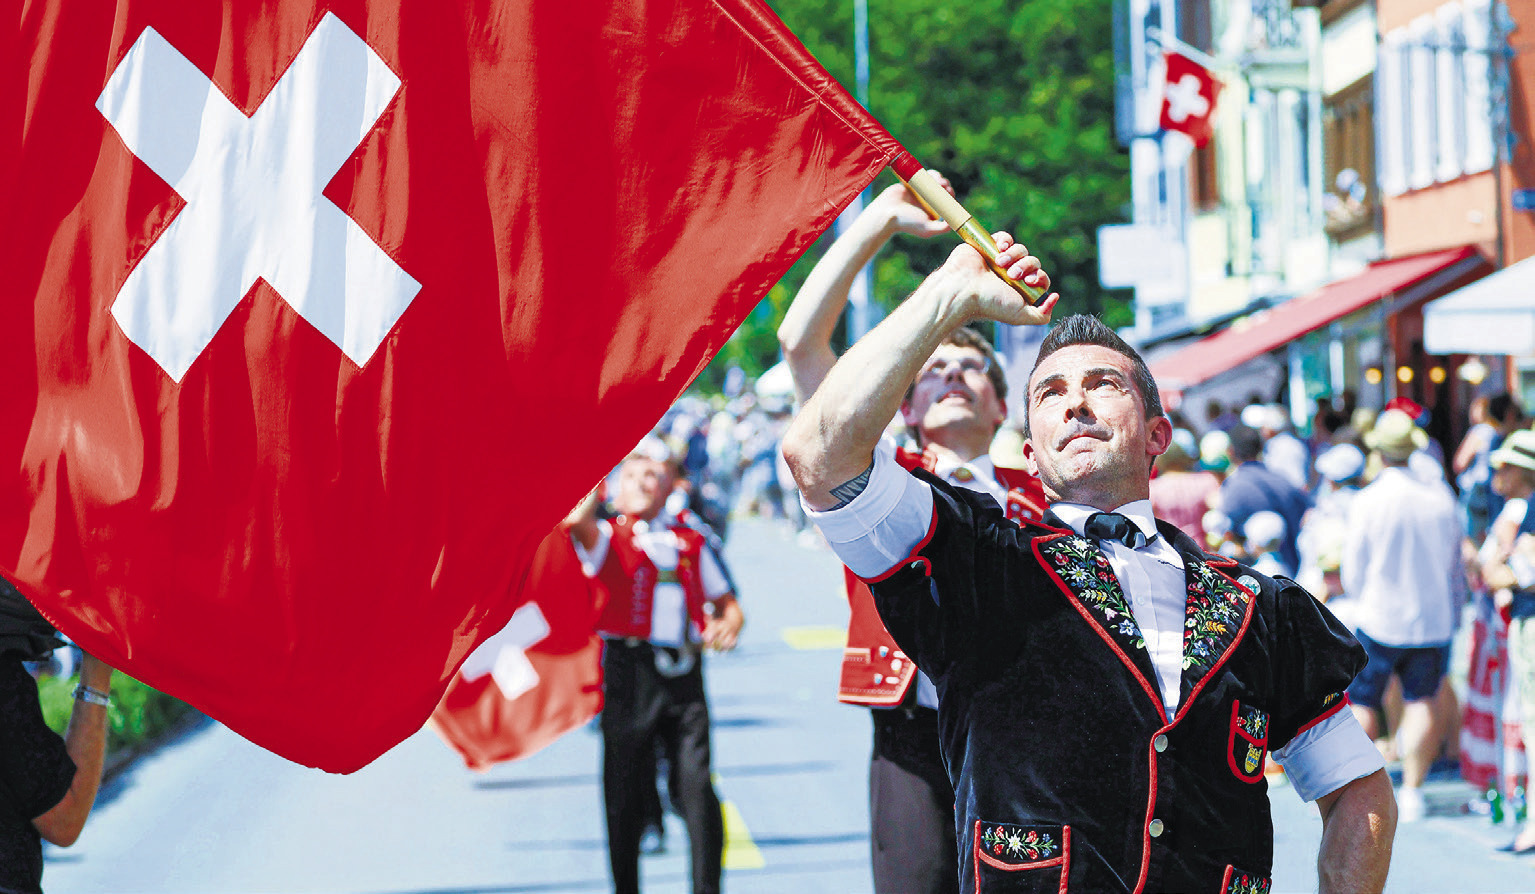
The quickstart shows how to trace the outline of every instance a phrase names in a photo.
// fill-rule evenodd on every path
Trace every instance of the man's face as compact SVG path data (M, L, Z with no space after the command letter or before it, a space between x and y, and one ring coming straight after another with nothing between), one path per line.
M1147 495L1151 460L1165 451L1171 440L1172 425L1164 416L1148 421L1145 406L1133 383L1131 359L1115 351L1095 344L1066 347L1048 356L1036 369L1030 381L1027 403L1030 436L1023 450L1051 498L1096 505L1106 500L1115 503L1110 509Z
M648 520L658 515L673 489L673 478L669 466L664 462L640 456L632 456L624 461L619 470L618 490L614 505L618 512L633 518Z
M945 446L957 438L973 438L979 433L989 438L1005 420L1006 410L988 374L988 359L979 349L947 344L940 346L924 365L914 385L910 398L900 407L906 427L920 432L922 443L932 442Z

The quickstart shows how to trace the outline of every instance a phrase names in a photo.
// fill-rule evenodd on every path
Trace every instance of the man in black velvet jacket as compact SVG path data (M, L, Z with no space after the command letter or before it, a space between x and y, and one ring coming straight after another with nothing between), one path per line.
M1270 884L1273 838L1262 765L1271 750L1303 797L1318 802L1325 825L1318 868L1322 891L1380 891L1389 865L1396 810L1379 755L1347 709L1343 691L1363 662L1363 652L1336 619L1295 584L1210 555L1150 513L1149 468L1172 438L1151 377L1137 353L1095 319L1077 316L1058 324L1042 346L1027 392L1027 453L1052 503L1047 524L1019 526L980 500L922 473L906 473L879 447L880 431L920 364L950 329L976 319L1035 325L1048 322L1056 297L1032 308L984 268L977 253L962 245L899 309L841 358L785 436L784 450L811 513L846 565L870 582L887 628L938 686L941 747L955 791L960 884L965 891L1265 892ZM1020 245L998 233L1008 275L1048 289L1048 279Z

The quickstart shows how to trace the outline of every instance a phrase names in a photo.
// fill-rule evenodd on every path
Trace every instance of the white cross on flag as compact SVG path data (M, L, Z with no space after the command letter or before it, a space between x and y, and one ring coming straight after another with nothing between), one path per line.
M1168 51L1164 54L1165 70L1165 84L1159 124L1164 130L1182 133L1192 141L1195 148L1205 146L1212 134L1212 121L1221 84L1207 69L1184 55Z
M420 729L469 653L535 597L526 586L537 547L573 504L649 430L780 276L879 172L906 153L826 72L760 0L29 0L0 57L0 104L10 125L0 155L0 572L81 647L287 758L338 772L353 771ZM532 699L561 677L539 663L563 623L541 602L550 635L507 653L500 678Z

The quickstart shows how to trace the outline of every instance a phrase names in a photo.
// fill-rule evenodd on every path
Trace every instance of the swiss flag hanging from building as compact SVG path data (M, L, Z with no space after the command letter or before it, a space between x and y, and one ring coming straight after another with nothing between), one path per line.
M1165 71L1165 84L1159 124L1165 130L1184 133L1193 143L1195 148L1203 147L1210 139L1213 131L1212 121L1221 84L1206 68L1184 55L1170 51L1164 53Z
M117 0L39 0L21 7L18 50L0 77L0 95L20 125L5 147L0 253L8 300L0 304L0 571L81 646L288 758L338 772L357 769L420 727L463 659L517 610L530 557L549 529L656 420L776 279L901 148L842 91L756 0L332 0Z
M431 726L474 769L484 769L495 763L525 757L541 749L563 733L591 719L602 707L601 642L593 632L600 609L598 590L584 574L567 533L558 528L543 540L534 556L521 603L506 626L480 644L460 667L431 718Z

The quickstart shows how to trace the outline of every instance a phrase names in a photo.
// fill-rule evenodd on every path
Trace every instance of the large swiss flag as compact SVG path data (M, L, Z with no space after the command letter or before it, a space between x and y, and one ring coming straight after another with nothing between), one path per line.
M558 519L650 426L784 270L900 150L756 0L333 0L37 0L21 7L18 53L6 53L0 104L19 127L0 140L0 260L6 299L0 306L0 569L64 632L111 664L189 701L256 742L296 761L339 772L357 769L420 727L462 660L519 607L530 554Z

